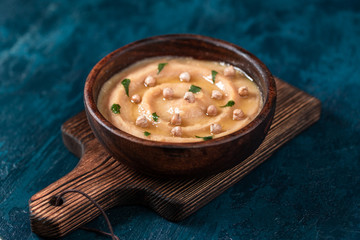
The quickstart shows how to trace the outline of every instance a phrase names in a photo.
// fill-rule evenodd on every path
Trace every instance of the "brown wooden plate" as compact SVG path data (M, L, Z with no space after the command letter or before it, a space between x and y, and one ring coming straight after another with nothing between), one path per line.
M31 197L29 202L31 226L33 232L43 237L60 237L97 217L101 213L86 198L78 194L68 194L63 197L63 204L55 207L50 200L66 189L75 189L85 192L98 202L105 210L117 205L132 204L138 204L145 205L151 208L161 216L172 221L178 221L187 217L222 193L271 156L273 152L302 131L320 119L321 105L319 100L282 81L277 79L277 87L278 95L275 116L268 134L262 144L252 155L229 170L210 176L202 178L174 179L147 176L129 168L109 155L93 134L83 111L63 124L62 129L64 143L70 151L81 158L77 166L70 173Z

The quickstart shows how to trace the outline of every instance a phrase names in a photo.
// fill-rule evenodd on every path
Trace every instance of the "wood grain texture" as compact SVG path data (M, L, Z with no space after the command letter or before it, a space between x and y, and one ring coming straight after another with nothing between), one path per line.
M52 197L67 189L76 189L85 192L95 199L106 210L116 205L127 204L142 204L150 207L161 216L171 221L179 221L187 217L232 186L257 166L270 157L273 152L285 143L315 122L320 118L321 106L319 100L297 89L282 81L277 78L277 86L278 94L276 111L274 120L269 132L261 146L248 158L236 166L228 170L209 177L196 179L168 179L145 176L126 167L117 161L108 154L93 135L87 122L84 111L77 115L66 122L62 127L64 142L69 150L81 158L76 168L67 175L36 194L29 201L31 225L32 231L43 237L60 237L90 221L101 213L82 196L77 194L68 194L64 196L64 203L60 206L53 206L50 202Z

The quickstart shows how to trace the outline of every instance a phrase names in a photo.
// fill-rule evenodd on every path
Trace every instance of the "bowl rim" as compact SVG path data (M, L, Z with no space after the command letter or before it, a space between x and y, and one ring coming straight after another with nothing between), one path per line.
M274 78L264 63L263 63L254 55L248 51L236 45L226 41L206 36L194 34L167 34L165 35L154 36L135 41L115 50L104 57L92 68L86 80L84 90L84 103L86 112L102 127L119 137L135 143L153 147L186 149L208 147L209 147L233 141L246 135L258 127L266 118L270 114L272 107L276 102L276 86ZM263 105L262 109L258 115L249 123L244 127L234 132L224 136L205 141L195 142L184 142L186 143L155 141L141 138L121 130L115 126L102 115L98 109L93 96L92 97L94 83L102 68L120 52L142 45L154 42L169 40L175 41L180 39L187 40L193 40L206 42L226 49L234 52L244 58L256 68L265 79L268 84L268 93ZM270 94L270 92L274 92L275 94Z

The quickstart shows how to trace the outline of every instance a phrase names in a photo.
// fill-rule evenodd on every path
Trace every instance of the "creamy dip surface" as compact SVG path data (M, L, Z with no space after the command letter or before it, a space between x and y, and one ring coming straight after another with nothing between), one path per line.
M258 86L241 70L225 63L197 60L191 58L175 57L162 57L145 59L134 64L116 74L104 83L99 93L97 106L102 115L116 127L128 133L144 139L166 142L194 142L207 140L223 136L241 129L254 119L262 109L263 102L261 93Z

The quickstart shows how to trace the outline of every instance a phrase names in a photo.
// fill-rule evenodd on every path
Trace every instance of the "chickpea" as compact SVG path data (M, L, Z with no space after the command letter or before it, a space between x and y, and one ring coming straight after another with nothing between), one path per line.
M163 95L165 99L172 99L173 95L174 97L174 92L172 88L164 88L163 91Z
M184 99L190 103L194 103L195 101L195 95L191 92L186 92L184 96Z
M212 105L210 105L209 107L208 105L207 112L208 117L209 116L213 116L217 115L217 110L216 106Z
M141 101L141 97L137 94L133 95L131 98L131 102L135 103L136 104L140 103Z
M139 116L136 120L136 125L140 127L144 128L148 127L149 124L147 118L143 115L141 116Z
M245 115L241 109L235 109L233 112L233 120L234 120L238 121L243 119L245 116Z
M181 118L179 113L177 113L173 115L170 121L171 124L174 125L181 125Z
M248 87L244 86L243 86L238 89L238 93L240 96L241 97L247 97L249 94Z
M219 100L222 99L222 95L223 96L221 92L217 90L213 90L212 93L211 98Z
M144 81L144 85L147 87L152 87L156 85L156 81L155 78L150 75L149 76L148 75Z
M175 126L177 127L172 128L171 133L172 135L177 137L181 137L182 133L182 128L179 126Z
M216 134L221 132L222 130L222 129L221 125L217 124L211 124L210 127L210 131L212 134Z
M179 77L180 81L182 81L189 82L190 80L190 74L188 72L184 72L180 74Z
M236 73L236 72L233 66L229 66L225 68L224 71L224 76L229 77L234 77Z

